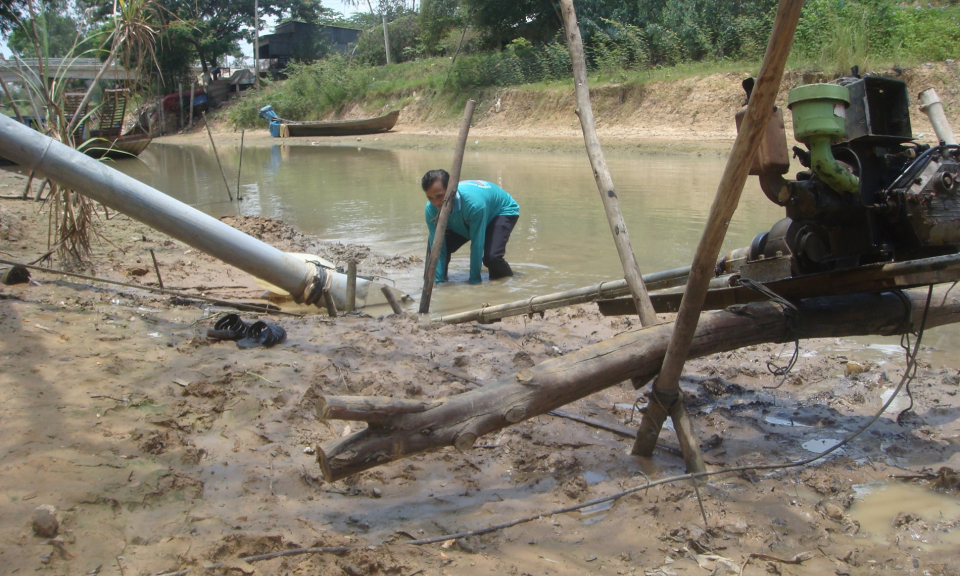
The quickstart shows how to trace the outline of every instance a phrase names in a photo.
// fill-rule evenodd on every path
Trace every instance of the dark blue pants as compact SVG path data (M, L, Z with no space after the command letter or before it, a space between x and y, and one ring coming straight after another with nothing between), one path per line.
M482 264L488 268L490 280L506 277L513 276L512 269L505 259L506 246L513 229L518 220L518 216L497 216L487 226L485 238ZM453 253L470 240L447 228L445 236L447 251L446 264L449 271L449 263Z

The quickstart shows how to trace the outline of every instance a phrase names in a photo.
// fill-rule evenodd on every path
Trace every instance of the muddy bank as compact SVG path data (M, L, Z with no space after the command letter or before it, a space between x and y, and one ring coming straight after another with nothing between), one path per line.
M669 81L654 81L641 85L598 84L591 90L598 128L605 150L612 153L681 154L727 154L736 135L733 116L743 104L744 94L740 84L752 72L716 73ZM470 150L557 152L582 152L583 144L572 88L566 86L534 87L524 86L483 90L477 95L478 106L471 132ZM245 142L254 146L275 144L396 148L452 149L459 125L457 112L432 96L414 93L398 93L392 101L374 107L363 101L351 102L328 119L348 119L375 116L394 109L401 109L400 119L392 133L360 137L271 139L263 121L261 129L248 131ZM933 63L910 69L881 69L869 73L904 80L911 98L912 133L922 142L933 144L937 141L928 118L917 109L916 95L924 88L936 88L952 126L960 126L960 79L956 63ZM788 140L793 146L792 117L786 110L788 91L803 84L832 81L836 76L790 69L785 75L776 103L784 109ZM160 141L208 145L205 129L198 125L191 134L164 136ZM215 134L226 143L239 143L239 130L222 120L211 120Z
M926 364L936 351L924 348L918 380L912 385L914 410L900 427L889 413L842 453L815 467L718 478L702 490L706 524L691 486L680 484L658 487L594 509L553 516L481 537L415 548L402 544L409 539L473 529L610 494L682 470L683 461L666 451L649 460L627 456L632 441L567 420L541 416L481 440L465 455L450 449L396 462L331 485L321 483L313 454L316 444L348 433L357 423L317 421L311 403L320 392L438 400L634 327L628 318L602 318L591 305L550 312L542 319L513 318L492 326L443 326L409 317L266 317L288 330L288 340L275 348L246 350L204 336L223 309L140 291L36 273L36 284L0 287L0 419L5 433L0 438L0 558L7 573L76 574L155 574L227 561L222 573L297 574L735 574L752 553L787 559L809 551L801 565L753 558L743 574L957 574L960 512L951 476L907 481L892 477L960 467L960 405L957 368ZM769 360L784 362L791 350L765 345L690 362L684 386L712 467L799 459L854 430L877 410L904 367L899 350L834 340L804 342L795 372L779 390L764 365ZM232 299L256 300L261 292L247 276L121 216L103 222L104 243L98 244L88 273L149 286L155 282L148 250L155 249L165 284ZM265 218L246 218L230 222L285 250L316 252L335 261L345 253L364 255L360 272L421 265L357 246L332 245ZM4 199L0 201L0 249L7 260L30 261L46 251L46 216L34 202ZM567 406L569 412L628 426L638 394L626 383ZM297 547L366 545L349 553L286 557L247 565L236 558ZM57 507L59 541L35 535L31 519L41 504ZM0 189L5 196L23 186L21 179L2 173Z

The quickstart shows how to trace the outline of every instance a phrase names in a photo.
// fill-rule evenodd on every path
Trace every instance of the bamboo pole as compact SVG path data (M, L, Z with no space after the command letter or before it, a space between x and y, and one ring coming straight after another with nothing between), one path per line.
M193 125L194 105L195 82L191 82L190 93L190 103L188 123L188 130L191 130Z
M204 111L202 114L205 127L212 145L216 160L222 176L228 196L231 202L234 200L221 162L218 153L207 119Z
M386 63L388 65L392 64L391 54L390 43L387 23L385 15L382 15L382 20L384 40L385 47Z
M695 255L674 329L657 379L654 385L650 404L658 405L664 409L644 414L632 453L636 455L651 456L666 414L672 416L678 435L690 435L681 442L688 472L700 472L706 469L702 454L692 430L680 431L684 419L674 415L673 405L679 402L679 380L697 329L702 307L727 228L736 209L756 150L773 110L782 75L791 47L804 0L780 0L765 56L740 129L724 172L703 233Z
M577 104L577 114L580 120L585 144L606 215L620 259L626 281L636 305L642 326L648 326L657 323L657 316L642 279L639 267L619 205L613 182L597 135L590 96L583 44L572 0L560 0L568 47L572 63Z
M456 324L475 321L487 323L504 318L522 315L540 313L548 310L606 299L616 298L630 294L626 280L620 280L603 282L589 286L530 298L441 317L438 321L450 324ZM643 280L647 289L656 290L682 285L689 273L689 267L675 269L644 275Z
M179 121L178 132L182 132L184 128L185 124L184 108L182 100L183 90L182 81L178 81L178 94L179 116ZM191 101L192 104L192 98Z
M241 185L242 163L244 144L245 130L242 130L241 135L241 141L239 154L238 173L237 180L236 197L238 201L242 200L241 190L240 189Z
M471 99L467 101L456 147L448 184L442 207L439 214L432 245L427 256L424 274L424 282L419 311L420 315L428 313L435 281L436 270L445 236L448 220L457 191L465 148L472 118L476 104L475 100Z

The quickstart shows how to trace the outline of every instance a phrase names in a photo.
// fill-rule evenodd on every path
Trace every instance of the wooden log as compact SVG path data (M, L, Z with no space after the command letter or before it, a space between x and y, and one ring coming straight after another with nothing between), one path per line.
M754 156L774 109L775 100L803 5L803 0L781 0L774 22L769 42L747 110L722 177L702 236L696 251L672 337L653 390L654 397L668 407L678 400L679 379L696 331L702 308L726 232L738 204ZM651 419L662 414L648 414L642 420L633 452L638 455L651 454L662 424ZM688 472L706 471L696 437L682 441L681 446L690 448L690 452L685 454ZM677 426L681 418L673 418L679 436L688 433Z
M388 286L382 286L381 291L391 308L394 313L398 315L403 313L403 310L391 288Z
M205 127L215 155L216 160L222 176L229 199L232 203L233 198L228 181L227 180L223 166L219 158L218 152L212 134L209 124L204 112L202 112Z
M318 419L330 420L362 421L372 424L383 424L396 417L406 414L419 413L436 404L436 402L430 402L369 396L331 396L318 399L315 408Z
M354 311L356 306L356 292L357 270L357 262L351 259L348 263L346 293L346 302L345 311L350 312Z
M458 187L464 152L475 107L477 102L471 99L467 101L455 151L453 162L450 173L450 178L439 215L435 230L434 239L427 256L424 274L424 282L419 309L420 314L428 314L435 281L436 270L445 236L449 215L452 209Z
M324 443L318 451L325 479L334 481L376 466L417 453L451 446L466 450L481 436L547 412L629 379L654 375L659 371L673 328L670 322L627 332L605 341L545 362L466 393L444 399L421 412L404 414L383 423L391 429L371 427L349 436ZM800 329L796 334L791 331L791 322L778 304L769 302L749 304L703 315L689 352L691 359L762 343L792 341L795 337L806 338L901 334L921 324L927 293L926 289L904 290L905 299L893 293L853 295L803 300L799 303ZM934 291L926 323L927 328L960 322L960 290L949 291L946 285Z
M606 163L596 130L589 89L586 64L582 40L572 0L560 0L561 11L566 32L567 43L572 63L577 105L577 114L580 120L585 144L596 182L621 263L626 281L636 305L641 323L644 327L658 322L656 313L648 295L620 208L612 178Z

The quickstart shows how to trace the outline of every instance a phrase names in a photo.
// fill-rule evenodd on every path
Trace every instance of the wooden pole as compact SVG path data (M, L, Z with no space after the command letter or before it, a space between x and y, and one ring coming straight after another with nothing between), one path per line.
M153 249L149 249L154 267L158 280L158 282L160 289L164 289L164 286L160 272L158 263Z
M254 58L254 75L255 73L254 87L257 87L259 83L259 13L258 0L254 0L254 52L253 50Z
M324 397L323 406L350 404L355 420L367 419L358 409L363 403L371 406L370 415L374 425L348 436L326 442L316 451L325 480L333 481L418 453L451 446L468 450L479 437L548 412L629 379L649 377L657 373L673 331L673 324L664 323L622 333L612 338L544 362L460 395L435 399L421 411L412 413L410 404L402 403L392 418L383 414L395 400L384 398L344 400ZM921 324L927 300L927 288L903 290L904 298L894 293L849 295L801 300L798 306L801 321L798 331L783 307L773 302L756 303L704 314L689 352L691 359L763 343L792 341L796 338L844 337L869 334L884 335L902 334ZM934 290L926 320L926 328L960 322L960 291L942 285ZM342 419L345 410L335 416Z
M323 297L324 303L330 317L336 318L338 315L338 311L334 300L332 294L327 290L323 290Z
M383 31L385 47L386 61L387 65L390 65L392 62L389 36L387 22L384 14L382 17Z
M191 82L190 95L190 103L188 123L188 130L191 130L193 125L194 104L195 82Z
M237 180L236 197L238 201L242 200L241 190L240 189L241 183L242 165L242 161L244 145L245 130L242 130L241 135L241 141L239 154L238 173Z
M725 169L702 236L693 261L673 333L651 396L650 405L658 404L663 410L649 411L644 415L632 453L636 455L651 456L666 414L672 415L677 434L689 437L681 441L688 472L700 472L706 469L700 449L692 430L680 431L683 418L673 417L677 410L672 407L679 401L679 380L697 329L702 307L727 228L737 207L753 158L773 110L783 72L791 47L804 0L780 0L765 56L741 126Z
M611 176L597 135L590 96L583 45L572 0L560 0L568 47L572 63L577 104L577 114L581 123L585 144L606 215L620 259L624 275L637 308L642 326L648 326L657 323L657 316L644 284L621 211Z
M184 111L184 107L182 101L182 96L183 92L182 87L182 81L178 81L178 101L180 110L179 117L179 121L178 132L183 131L185 124ZM192 106L192 95L191 97L191 108Z
M392 290L389 286L382 286L381 291L386 299L391 308L394 313L398 315L403 313L403 310Z
M433 242L428 254L424 274L424 283L419 310L419 314L425 314L429 312L430 303L435 282L435 276L442 246L444 241L447 223L456 196L465 148L476 101L471 99L467 101L456 147L448 185L436 227Z
M356 304L356 291L357 269L357 261L352 259L348 262L346 295L346 313L355 310Z
M221 162L218 153L205 113L203 111L202 115L208 136L211 142L217 163L223 179L228 196L231 202L234 200Z

